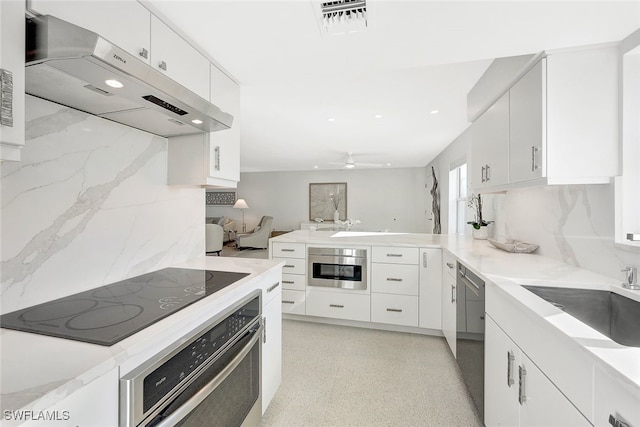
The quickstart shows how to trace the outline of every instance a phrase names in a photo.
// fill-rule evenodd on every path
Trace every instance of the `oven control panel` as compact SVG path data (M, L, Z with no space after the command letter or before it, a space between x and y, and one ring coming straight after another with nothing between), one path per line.
M240 335L260 317L260 297L255 297L223 320L189 343L181 350L145 376L143 383L143 409L145 413L182 382L203 366L218 353Z

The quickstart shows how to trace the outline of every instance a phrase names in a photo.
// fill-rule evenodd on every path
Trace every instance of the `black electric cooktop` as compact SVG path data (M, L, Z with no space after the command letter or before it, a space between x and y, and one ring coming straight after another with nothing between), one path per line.
M248 273L171 268L161 270L132 278L2 315L0 319L0 327L103 345L110 346L175 312L230 285L248 275Z

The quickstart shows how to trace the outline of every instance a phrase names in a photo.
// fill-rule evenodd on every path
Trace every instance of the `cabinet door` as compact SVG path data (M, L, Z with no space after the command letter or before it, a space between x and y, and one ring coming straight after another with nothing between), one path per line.
M507 184L508 180L509 118L509 93L506 93L480 117L473 123L472 132L472 151L471 176L473 188L477 190Z
M41 14L48 14L87 29L96 33L143 61L149 63L151 13L135 0L120 1L61 1L32 0L29 7Z
M277 294L263 309L263 322L264 326L262 350L262 412L263 415L274 396L281 382L282 375L281 371L282 361L282 322L281 299L281 292L277 292Z
M419 254L420 263L419 272L419 327L438 330L442 330L442 306L441 302L442 264L442 249L421 248Z
M510 89L510 102L509 109L510 113L509 142L509 179L512 183L526 181L542 177L544 168L545 131L546 126L544 112L546 103L545 58L539 62Z
M240 86L215 66L210 64L210 99L212 103L233 116L233 122L231 128L211 133L210 152L209 176L235 181L240 181L240 136L241 126L240 103Z
M451 349L453 355L456 356L456 289L454 276L445 273L442 278L441 300L442 314L442 330L450 349Z
M0 122L0 160L21 161L21 150L25 143L25 43L24 39L25 29L25 3L20 1L0 1L0 26L2 30L2 36L0 40L0 68L11 74L11 78L13 85L11 92L12 96L11 108L12 112L10 116L6 112L2 112L2 122ZM7 101L2 99L3 110ZM2 90L9 90L9 85Z
M485 402L484 406L485 426L517 426L519 422L518 401L518 376L519 350L511 340L488 315L485 322Z
M161 71L174 80L205 99L209 100L209 61L181 37L155 16L151 16L151 35L150 64L157 70Z

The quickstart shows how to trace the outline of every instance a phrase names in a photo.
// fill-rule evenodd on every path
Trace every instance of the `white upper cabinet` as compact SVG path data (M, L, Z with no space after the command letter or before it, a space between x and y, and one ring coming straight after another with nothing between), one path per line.
M209 101L209 61L192 46L159 19L151 15L151 44L150 63L154 68L163 72L168 76L205 99Z
M30 5L31 9L41 14L51 15L94 32L143 61L149 63L151 13L137 1L61 1L31 0Z
M25 27L25 21L24 17L25 9L24 2L16 1L0 1L0 26L2 30L2 36L0 40L0 86L3 110L0 114L0 161L19 161L21 157L21 150L25 142L25 45L24 41ZM6 105L11 107L6 109Z
M473 188L480 189L508 184L508 173L509 119L509 93L503 96L476 120L472 126L472 144L471 177Z
M619 99L618 91L619 73L617 46L583 48L550 54L542 58L540 54L510 87L507 93L473 123L472 170L472 185L475 190L500 191L516 187L536 185L583 184L607 183L619 173L618 155ZM499 120L494 117L497 113L492 111L496 108L502 113ZM499 154L491 149L498 146L502 147ZM503 140L506 131L506 148ZM502 170L503 161L507 170ZM495 166L488 159L494 159Z

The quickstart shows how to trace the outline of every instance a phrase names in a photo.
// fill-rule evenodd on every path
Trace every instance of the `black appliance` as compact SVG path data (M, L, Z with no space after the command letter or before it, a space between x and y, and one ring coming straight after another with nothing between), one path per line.
M485 329L485 282L462 264L457 262L456 295L456 360L467 388L478 411L481 419L484 419L484 351Z
M248 273L190 269L167 268L72 295L2 315L0 319L0 326L4 328L64 338L106 346L110 346L175 312L230 285L248 275Z

